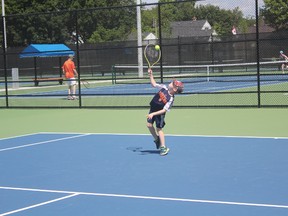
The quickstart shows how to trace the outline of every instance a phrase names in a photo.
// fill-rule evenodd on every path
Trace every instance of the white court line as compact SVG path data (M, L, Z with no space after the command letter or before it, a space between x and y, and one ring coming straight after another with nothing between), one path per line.
M184 135L178 134L165 134L165 136L178 137L194 137L213 138L236 138L259 139L288 139L288 137L270 137L252 136L240 136L216 135ZM119 136L151 136L151 134L140 134L134 133L136 134L126 133L89 133L91 135L109 135L114 136L112 135ZM42 134L86 134L88 133L79 132L57 132L39 132Z
M0 141L3 140L11 139L24 137L29 136L31 136L39 134L40 133L30 133L32 134L27 134L16 136L9 137L5 138L0 138Z
M40 145L53 142L65 140L70 139L81 137L89 135L89 134L86 133L86 134L77 135L75 136L62 138L56 139L45 141L43 141L35 143L27 144L19 146L13 147L2 149L0 149L0 152L12 150L22 148L29 147L37 145Z
M75 194L68 195L64 197L59 198L44 202L30 206L23 208L15 210L1 214L0 216L4 216L16 213L30 209L45 205L55 202L66 199L79 195L80 194L75 193Z
M53 190L39 189L27 188L5 187L1 187L0 185L0 189L10 190L27 191L40 192L55 193L70 194L75 196L76 195L98 196L101 197L115 197L122 198L141 199L151 200L172 201L184 202L197 203L206 203L213 204L232 205L247 206L262 207L277 208L281 208L288 209L288 206L286 205L269 204L257 203L234 202L223 201L211 200L202 200L196 199L178 198L161 197L153 196L138 196L136 195L118 194L94 193L90 192L79 192L67 191Z

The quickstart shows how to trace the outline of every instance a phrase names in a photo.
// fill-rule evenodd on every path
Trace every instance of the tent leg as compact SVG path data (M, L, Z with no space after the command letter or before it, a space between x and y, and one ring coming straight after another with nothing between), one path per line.
M38 86L37 75L37 60L35 56L34 59L34 85L37 86Z

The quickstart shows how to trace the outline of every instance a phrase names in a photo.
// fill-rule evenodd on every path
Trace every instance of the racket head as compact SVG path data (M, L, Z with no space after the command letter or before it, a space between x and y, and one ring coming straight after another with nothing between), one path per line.
M161 49L157 50L155 49L155 45L153 44L150 44L146 45L146 46L144 50L144 56L148 64L148 67L151 68L160 61L161 57Z
M90 88L90 83L86 81L82 80L81 79L81 84L86 88Z

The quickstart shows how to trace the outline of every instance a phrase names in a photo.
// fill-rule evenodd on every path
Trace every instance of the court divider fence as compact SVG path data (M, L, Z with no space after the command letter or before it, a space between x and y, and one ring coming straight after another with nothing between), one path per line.
M182 23L170 23L170 28L165 19L165 7L170 4L177 5L179 10L189 6L192 2L186 1L86 9L80 10L27 14L9 15L2 17L1 28L2 49L0 53L0 108L147 108L151 99L156 92L149 84L149 78L146 73L147 67L144 59L144 64L139 66L139 47L143 50L146 44L159 44L162 52L162 58L158 65L154 68L156 81L167 83L174 79L181 79L185 85L184 94L176 96L174 107L185 108L220 108L224 107L261 108L267 107L280 108L288 108L288 70L283 74L281 66L284 62L279 59L279 51L288 46L288 31L259 32L259 26L260 20L257 5L255 0L255 32L219 35L209 29L208 35L175 35L172 29ZM21 52L29 45L34 43L45 44L65 44L76 53L75 63L79 74L77 81L77 100L67 100L67 94L68 88L65 81L61 77L62 71L61 67L67 57L60 56L45 58L40 57L26 58L20 58ZM143 33L142 46L138 43L136 34L137 24L137 7L141 7L142 12L150 8L155 8L155 13L153 19L153 31L148 34ZM92 32L91 29L96 28L99 21L108 29L102 29ZM208 20L196 20L191 18L190 22L204 22ZM83 86L83 81L88 81L89 87ZM144 76L139 74L140 69L144 71ZM122 19L126 20L125 24L118 22ZM116 28L120 31L121 36L117 35ZM4 36L4 23L7 29Z

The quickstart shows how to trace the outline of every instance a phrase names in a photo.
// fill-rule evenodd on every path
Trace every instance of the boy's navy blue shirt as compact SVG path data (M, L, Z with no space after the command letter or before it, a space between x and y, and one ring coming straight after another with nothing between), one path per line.
M160 89L158 93L154 96L150 103L151 109L152 111L156 111L164 109L167 111L169 111L173 104L174 100L174 96L170 94L169 95L169 91L166 85L160 84L156 84L156 86L155 87Z

